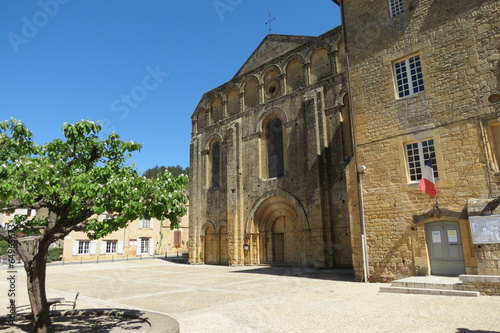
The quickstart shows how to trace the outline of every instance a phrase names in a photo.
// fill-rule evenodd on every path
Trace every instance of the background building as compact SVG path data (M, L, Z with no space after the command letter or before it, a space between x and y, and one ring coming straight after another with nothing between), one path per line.
M364 260L368 265L372 281L388 281L401 277L416 275L500 274L500 252L499 215L500 127L499 108L488 101L488 97L500 90L500 2L495 0L418 1L402 0L335 0L342 8L349 67L349 78L355 138L356 166L352 166L348 175L350 211L354 228L353 257L356 274L362 276ZM417 189L425 163L431 161L438 192L438 201ZM367 256L363 261L363 242L359 235L366 236ZM358 180L355 173L362 166L366 167L366 173Z
M170 221L159 221L155 219L143 219L130 222L127 227L114 232L98 240L89 240L84 232L72 232L64 239L63 248L64 246L63 258L64 262L107 260L133 258L157 255L162 256L182 254L187 251L188 229L188 216L181 217L180 228L175 230L170 230ZM102 215L98 218L103 219L108 216Z
M190 185L190 262L228 265L261 264L325 267L352 267L351 238L348 215L345 176L345 166L352 154L344 77L344 50L340 27L318 37L275 35L268 35L236 74L232 80L204 94L192 117L193 131L191 144Z

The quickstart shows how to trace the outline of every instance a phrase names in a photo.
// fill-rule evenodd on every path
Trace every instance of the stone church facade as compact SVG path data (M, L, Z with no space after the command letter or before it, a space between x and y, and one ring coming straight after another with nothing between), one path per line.
M349 223L345 168L352 155L345 81L345 56L340 26L318 37L275 35L268 35L230 81L204 94L192 116L192 138L190 148L190 217L189 258L191 264L250 265L266 264L324 268L329 267L352 267L351 234Z
M368 270L371 281L388 281L412 275L457 275L461 274L500 275L500 211L499 207L500 185L500 95L500 0L457 0L453 1L411 0L333 0L342 7L346 52L349 58L349 75L356 155L347 171L349 197L354 202L349 207L355 239L352 243L354 268L358 278L363 275L363 267ZM438 200L418 190L425 162L431 161L438 194ZM364 171L358 178L356 174L360 169Z

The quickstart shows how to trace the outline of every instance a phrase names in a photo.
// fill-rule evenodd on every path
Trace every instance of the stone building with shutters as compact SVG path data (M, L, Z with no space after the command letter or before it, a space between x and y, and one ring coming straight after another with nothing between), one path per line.
M500 95L500 0L459 0L451 1L413 0L334 0L342 9L346 51L349 61L348 73L353 120L355 157L348 167L349 210L353 227L353 265L358 278L363 275L363 268L367 269L371 281L388 281L412 275L457 275L461 274L500 275L500 212L499 208L500 184ZM417 189L427 161L431 161L438 194L438 200Z
M264 264L317 267L352 267L351 238L346 194L345 167L352 155L346 97L344 50L340 26L318 37L279 35L268 35L230 81L204 94L192 116L192 138L190 148L190 214L189 259L191 264L251 265Z
M188 233L188 216L186 215L180 219L179 229L173 230L170 229L170 221L159 221L155 219L142 219L133 221L128 224L126 228L120 229L98 240L89 240L84 232L72 232L64 238L63 247L63 258L64 262L96 261L101 260L112 260L131 259L141 257L176 255L187 251ZM106 219L107 215L100 215L99 219Z

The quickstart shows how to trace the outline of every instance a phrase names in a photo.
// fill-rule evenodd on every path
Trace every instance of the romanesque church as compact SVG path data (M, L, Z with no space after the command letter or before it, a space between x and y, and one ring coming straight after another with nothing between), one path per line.
M190 262L227 265L244 265L267 264L318 267L352 267L351 239L346 198L345 166L352 156L345 78L345 60L340 27L317 37L278 35L268 35L230 81L204 94L192 117L190 193Z

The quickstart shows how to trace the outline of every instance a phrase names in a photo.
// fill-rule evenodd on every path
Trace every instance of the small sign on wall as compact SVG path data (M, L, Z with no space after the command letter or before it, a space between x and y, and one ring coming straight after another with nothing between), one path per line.
M448 242L449 243L458 243L458 239L457 230L447 230Z
M483 244L500 243L500 215L490 215L488 216L470 216L469 219L472 237L472 242L475 244Z
M435 243L441 243L441 233L438 229L438 231L432 231L432 242Z

